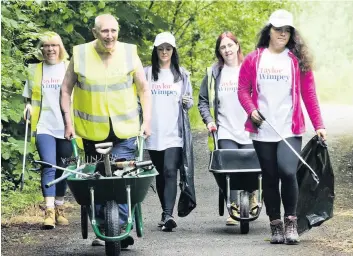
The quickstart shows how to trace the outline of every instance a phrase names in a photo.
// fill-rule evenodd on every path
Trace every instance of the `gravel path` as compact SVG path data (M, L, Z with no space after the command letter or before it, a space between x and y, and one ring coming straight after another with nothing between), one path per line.
M250 223L250 232L246 235L241 235L239 225L234 227L225 227L226 216L220 217L218 213L218 188L212 175L208 171L207 167L209 159L209 154L206 143L206 132L194 132L194 138L195 164L196 162L195 179L198 207L186 218L176 218L179 227L173 233L162 233L156 225L160 217L161 212L157 196L151 189L143 203L144 231L144 237L135 239L135 245L124 251L120 255L160 256L165 255L198 255L202 256L211 255L305 255L349 255L313 243L313 238L320 236L330 236L325 225L315 228L301 236L301 242L299 246L271 245L265 239L269 238L269 225L264 208L259 219ZM104 255L104 247L91 247L90 243L94 233L90 232L88 240L81 240L79 213L77 206L70 212L70 220L71 224L67 227L59 227L54 230L48 231L40 230L40 225L24 225L2 228L2 255ZM323 115L330 138L329 143L334 143L342 134L353 133L353 122L347 113L353 113L353 106L332 106L322 105ZM306 141L315 134L309 131L304 140Z

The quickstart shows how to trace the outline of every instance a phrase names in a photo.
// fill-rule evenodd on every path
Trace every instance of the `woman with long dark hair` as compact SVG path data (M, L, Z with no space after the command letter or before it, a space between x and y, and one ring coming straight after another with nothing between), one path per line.
M179 60L174 36L168 32L163 32L156 36L151 60L152 66L146 67L145 70L152 94L151 136L146 141L146 148L148 149L151 159L159 174L156 178L156 185L158 194L162 209L162 216L158 226L162 227L162 231L172 231L177 225L173 216L173 211L176 199L177 191L177 172L181 165L182 161L183 140L182 125L182 108L187 109L191 108L193 104L192 95L192 89L189 77L189 73L183 68L179 66Z
M284 10L278 10L271 14L268 24L261 30L256 50L246 57L240 70L238 93L239 100L249 117L245 124L246 130L250 132L254 147L257 153L262 171L263 181L263 194L272 234L271 243L297 244L299 240L297 229L297 221L296 212L298 197L298 187L296 175L298 159L285 143L282 138L286 139L296 151L300 153L302 142L302 136L305 131L305 124L300 102L300 98L302 98L312 123L318 136L326 141L326 131L322 120L318 101L315 89L315 83L312 68L312 61L307 48L293 24L292 14ZM281 198L284 206L284 227L280 212ZM261 118L259 111L278 132L280 136ZM281 181L281 192L279 188L279 181Z
M207 73L202 82L200 90L198 107L202 118L209 131L217 130L218 134L218 147L221 149L246 149L253 148L252 142L247 131L246 133L243 125L248 116L237 99L237 93L239 69L243 60L243 55L241 49L240 43L236 37L230 31L221 33L216 41L215 54L218 61L209 68ZM238 190L230 190L230 200L234 208L233 215L239 216L239 203L237 199ZM255 193L251 193L250 208L252 214L256 214L257 203ZM236 225L236 221L229 216L226 221L226 225ZM209 141L209 148L213 151L213 141Z

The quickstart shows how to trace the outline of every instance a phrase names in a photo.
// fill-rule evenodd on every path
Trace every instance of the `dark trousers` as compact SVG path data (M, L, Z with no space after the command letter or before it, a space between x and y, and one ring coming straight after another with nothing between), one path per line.
M154 165L159 173L156 177L156 185L157 191L162 208L163 212L168 215L172 216L177 194L177 172L180 167L181 163L182 147L174 147L161 151L149 150L149 154L152 161Z
M219 149L252 149L254 145L250 144L240 144L232 140L228 139L221 139L219 140L218 141L218 145ZM231 204L233 202L239 205L238 198L238 190L230 190L230 200Z
M269 217L270 221L277 219L281 219L280 204L281 206L281 196L286 216L295 216L298 198L298 186L296 174L299 159L282 140L278 142L272 142L252 141L259 160L262 171L263 183L263 195L266 208L266 212ZM286 139L295 150L300 153L302 142L302 137L291 137ZM281 181L281 194L279 188L279 181Z
M65 162L65 158L69 158L72 156L73 150L71 142L65 139L59 139L47 134L38 134L36 137L36 147L38 151L41 160L60 167L66 167ZM41 181L42 193L44 197L64 197L67 187L66 179L48 188L45 187L46 184L58 178L62 175L63 171L61 170L56 170L56 168L44 167L41 173Z

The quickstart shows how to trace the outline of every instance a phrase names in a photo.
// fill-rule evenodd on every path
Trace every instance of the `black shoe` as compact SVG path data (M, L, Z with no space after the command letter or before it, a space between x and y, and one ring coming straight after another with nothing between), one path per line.
M171 232L175 227L176 229L177 225L173 217L174 216L171 216L167 215L163 226L162 229L162 231L167 232Z
M165 222L166 214L163 212L162 212L161 217L161 219L158 223L158 227L162 227L163 226Z
M132 236L129 236L123 240L120 241L121 245L122 250L123 249L126 249L129 245L133 245L134 244L134 240Z

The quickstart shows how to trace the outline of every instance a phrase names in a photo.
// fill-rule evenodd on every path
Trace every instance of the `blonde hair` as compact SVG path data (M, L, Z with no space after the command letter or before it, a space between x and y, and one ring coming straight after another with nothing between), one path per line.
M40 41L37 47L38 50L38 54L37 58L42 61L44 60L44 58L42 52L42 48L44 43L49 41L52 40L57 40L59 45L60 50L59 53L59 60L61 61L65 60L69 58L69 56L63 44L61 37L56 33L51 31L46 31L48 32L41 33L43 34L39 37Z

